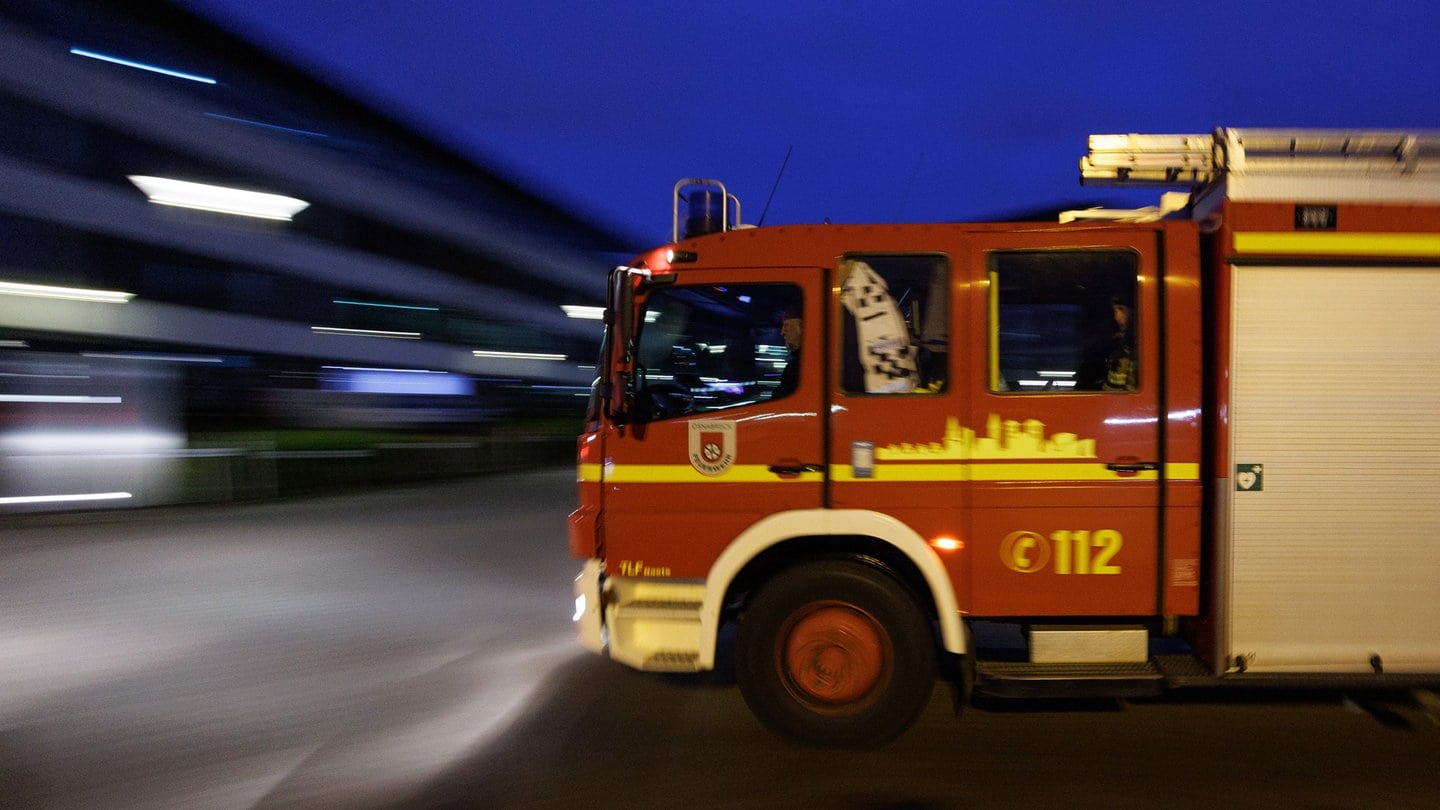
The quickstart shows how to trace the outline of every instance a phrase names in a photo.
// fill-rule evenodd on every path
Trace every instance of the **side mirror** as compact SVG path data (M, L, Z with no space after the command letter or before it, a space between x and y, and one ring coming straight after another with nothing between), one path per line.
M630 420L633 409L633 394L630 384L630 374L625 371L616 371L605 386L604 399L608 404L608 413L610 420L616 424L624 424Z

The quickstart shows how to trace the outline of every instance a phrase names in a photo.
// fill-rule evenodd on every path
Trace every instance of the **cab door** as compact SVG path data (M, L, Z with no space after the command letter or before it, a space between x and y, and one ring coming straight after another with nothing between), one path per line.
M959 542L964 511L964 459L954 452L950 438L963 412L964 385L957 385L972 363L967 351L954 351L951 335L962 334L966 313L951 306L956 289L950 241L942 239L910 251L851 251L838 258L830 308L835 326L830 342L833 378L829 433L831 452L830 505L838 509L864 510L894 518L933 547L954 584L964 583L967 574ZM964 588L957 588L962 610L966 610Z
M966 337L978 371L967 379L966 414L958 427L968 460L969 541L972 554L971 608L975 615L1149 615L1157 612L1157 555L1164 473L1162 407L1165 374L1161 363L1160 242L1154 230L1099 228L1016 233L982 232L970 235L965 254L971 329Z
M651 288L637 299L634 348L629 367L634 380L632 407L626 423L606 427L602 465L604 548L611 575L702 579L723 548L750 525L777 512L821 507L824 488L821 358L823 271L815 267L778 270L684 270L673 283Z

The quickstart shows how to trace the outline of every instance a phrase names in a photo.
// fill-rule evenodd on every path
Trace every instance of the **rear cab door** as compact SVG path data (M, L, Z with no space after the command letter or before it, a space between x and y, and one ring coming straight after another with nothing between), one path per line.
M1163 532L1162 489L1165 472L1162 411L1165 383L1161 349L1164 330L1160 280L1162 242L1156 229L1107 228L977 232L968 237L964 259L971 328L965 336L977 372L967 377L966 411L953 439L968 459L969 541L972 545L971 611L980 616L1075 615L1150 615L1160 612L1157 578Z

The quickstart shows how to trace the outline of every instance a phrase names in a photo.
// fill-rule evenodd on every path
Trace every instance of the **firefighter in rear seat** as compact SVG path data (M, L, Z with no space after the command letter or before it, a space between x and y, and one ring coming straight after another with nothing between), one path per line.
M1111 308L1113 319L1113 331L1105 357L1105 378L1101 385L1101 390L1109 392L1128 392L1137 390L1136 360L1131 311L1130 307L1117 298L1111 298Z

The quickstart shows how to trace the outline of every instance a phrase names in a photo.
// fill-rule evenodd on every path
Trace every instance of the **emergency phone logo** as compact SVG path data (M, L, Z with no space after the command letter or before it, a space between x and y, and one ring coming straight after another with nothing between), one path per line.
M694 421L689 423L689 439L688 446L690 461L693 468L706 476L717 476L723 474L733 465L736 452L736 423L732 421Z

